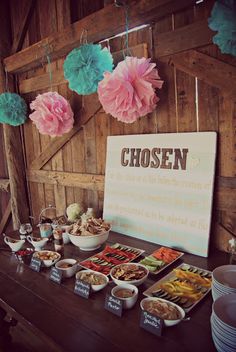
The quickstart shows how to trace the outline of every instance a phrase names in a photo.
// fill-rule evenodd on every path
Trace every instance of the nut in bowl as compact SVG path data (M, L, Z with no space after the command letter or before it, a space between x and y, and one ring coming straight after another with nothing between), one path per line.
M106 287L109 281L108 277L105 275L101 273L96 272L92 270L82 270L76 273L76 279L78 279L85 282L90 284L91 286L92 291L96 292L101 290Z
M149 272L149 271L144 265L133 263L128 263L124 264L120 264L111 269L110 275L113 281L118 285L123 285L124 283L131 284L137 286L141 285L147 279Z
M129 284L124 284L117 286L113 287L113 288L111 291L112 296L120 299L123 303L123 308L125 309L129 309L133 307L137 301L138 297L138 289L136 286Z
M64 260L59 260L54 266L62 272L62 277L64 278L68 278L73 277L77 270L77 261L74 259L62 259Z
M53 251L42 250L44 251L39 251L34 253L33 256L34 257L40 259L42 262L42 266L49 267L50 267L56 263L61 257L62 256L58 253Z
M80 220L74 223L69 233L69 238L72 243L79 248L84 251L91 251L96 249L100 247L108 238L111 228L110 224L106 223L105 221L101 219L89 218L85 223Z
M174 303L168 301L164 299L158 298L154 298L150 297L148 298L144 298L140 303L141 309L146 311L163 319L164 320L164 324L167 328L168 327L176 325L180 322L185 318L185 311L179 306Z

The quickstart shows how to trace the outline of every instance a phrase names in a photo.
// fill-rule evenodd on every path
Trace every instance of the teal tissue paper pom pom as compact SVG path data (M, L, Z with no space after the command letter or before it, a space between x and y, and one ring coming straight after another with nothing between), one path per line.
M64 63L64 74L65 78L69 81L69 88L74 91L81 95L88 95L93 93L97 91L98 84L103 78L103 73L107 71L111 72L113 68L113 59L110 53L107 48L102 48L100 44L85 44L77 48L73 49L68 55Z
M220 0L215 2L211 13L211 17L208 20L208 24L211 29L218 32L213 38L213 42L219 47L222 53L230 54L236 56L236 0Z
M18 94L5 92L5 93L0 94L0 123L3 123L8 124L14 126L18 126L24 123L27 117L27 106L23 98L21 98Z

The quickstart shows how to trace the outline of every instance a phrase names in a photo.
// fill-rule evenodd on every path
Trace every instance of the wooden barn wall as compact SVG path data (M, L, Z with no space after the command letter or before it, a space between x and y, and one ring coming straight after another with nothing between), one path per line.
M206 1L178 13L172 14L145 28L129 34L129 47L147 42L149 55L157 64L161 78L165 81L163 89L158 92L160 99L156 111L132 124L124 124L105 114L102 109L97 109L97 99L95 95L83 98L69 90L66 82L57 86L53 85L53 90L57 91L69 100L74 111L76 120L81 119L81 108L87 106L93 111L99 111L83 125L69 140L41 169L47 172L44 178L38 177L38 182L28 182L31 213L37 223L40 211L50 204L55 205L57 215L63 214L66 206L74 202L83 202L85 207L94 207L100 216L103 208L103 192L101 188L85 187L70 187L60 182L52 182L55 172L79 173L99 176L105 174L106 137L110 135L180 132L216 131L218 135L218 155L217 159L212 230L211 240L221 249L227 249L227 242L230 237L228 230L236 232L236 191L235 187L236 167L236 133L235 98L226 91L222 90L191 74L178 64L170 65L171 58L158 60L159 36L163 33L188 25L208 17L213 1ZM24 43L24 48L55 32L62 30L65 26L103 7L103 1L37 0L36 5ZM26 159L26 167L35 177L39 174L32 169L31 165L38 155L46 149L53 139L47 136L40 135L32 123L28 121L22 128ZM215 45L209 45L197 49L197 51L236 67L236 60L230 56L221 54ZM17 33L24 1L11 0L11 12L13 36ZM19 87L25 79L39 76L48 71L48 64L18 76ZM124 43L124 37L117 37L108 41L112 52L122 50ZM49 84L45 89L24 94L24 98L29 102L33 100L37 94L50 90ZM62 67L63 59L51 63L52 70L56 72ZM228 85L236 83L230 81Z

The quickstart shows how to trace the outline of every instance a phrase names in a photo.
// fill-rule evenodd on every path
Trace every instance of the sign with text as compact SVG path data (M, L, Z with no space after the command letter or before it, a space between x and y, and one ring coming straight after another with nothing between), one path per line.
M74 293L78 294L79 295L84 298L88 299L91 291L91 286L90 284L85 282L78 279L77 278L74 289Z
M141 314L140 323L140 327L158 336L161 336L162 332L163 325L164 323L163 319L160 318L146 311L142 311Z
M30 264L30 268L35 271L38 272L40 271L41 267L41 260L38 258L32 257Z
M53 281L59 284L61 283L62 279L62 271L55 267L52 267L51 269L49 278Z
M112 229L117 232L167 246L177 248L184 251L203 256L208 256L208 248L211 218L213 186L216 154L216 132L201 132L199 133L185 133L115 136L108 137L107 146L104 209L104 218L112 224Z
M123 304L122 300L119 299L114 297L111 295L107 294L106 296L105 303L105 309L116 315L120 317L122 316Z

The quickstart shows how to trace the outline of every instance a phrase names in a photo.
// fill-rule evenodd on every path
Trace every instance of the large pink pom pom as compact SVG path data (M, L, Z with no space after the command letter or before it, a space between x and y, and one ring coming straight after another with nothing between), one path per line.
M163 83L160 79L155 63L150 63L151 59L132 57L126 57L124 61L120 62L112 73L108 72L104 73L104 79L98 83L98 96L105 112L110 114L122 122L130 123L134 122L138 118L147 114L154 110L159 99L155 93L155 88L161 88Z
M73 116L74 116L73 112L67 100L56 92L48 92L37 96L35 100L30 104L30 108L35 111L29 115L30 119L34 122L40 133L43 134L49 135L53 137L62 135L70 131L73 126L74 120Z

